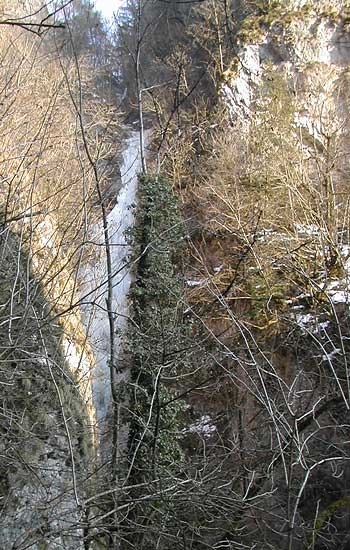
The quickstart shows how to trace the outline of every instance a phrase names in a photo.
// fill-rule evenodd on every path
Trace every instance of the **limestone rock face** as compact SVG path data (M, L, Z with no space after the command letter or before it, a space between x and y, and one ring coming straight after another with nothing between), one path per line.
M226 81L223 86L221 91L225 101L229 108L232 118L237 118L249 119L250 113L250 106L253 98L255 86L259 84L261 76L262 64L261 59L262 49L262 45L258 44L249 44L242 47L239 56L239 68L237 72L229 70L223 75Z
M16 236L8 230L2 230L0 242L0 323L9 328L0 335L1 360L0 379L0 435L0 492L1 502L0 533L0 548L9 548L42 550L42 548L74 550L83 548L81 500L84 496L84 485L82 481L89 453L90 435L86 420L87 416L85 404L70 375L61 344L62 332L56 323L51 321L42 287L28 268L29 259Z
M347 74L350 63L350 11L345 2L291 0L279 8L275 7L262 16L251 15L242 23L242 30L239 34L241 42L241 48L230 69L223 76L224 81L221 91L233 119L250 120L250 109L259 89L263 85L267 67L283 73L289 81L294 90L300 105L300 112L296 114L297 124L306 127L312 136L319 131L319 113L322 104L323 117L326 111L332 119L336 110L339 117L344 115L344 94L337 93L347 79Z

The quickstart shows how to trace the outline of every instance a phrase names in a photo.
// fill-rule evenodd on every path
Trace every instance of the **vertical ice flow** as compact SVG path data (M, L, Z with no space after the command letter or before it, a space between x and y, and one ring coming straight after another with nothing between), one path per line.
M129 252L125 232L133 223L134 214L131 205L136 201L137 179L141 166L139 150L139 134L133 133L126 143L121 170L122 184L118 197L117 203L108 216L108 226L112 260L113 310L115 314L115 327L118 333L123 329L128 311L128 296L131 280L131 268L124 262ZM93 305L85 314L88 331L96 363L92 376L93 398L100 435L111 404L111 393L109 364L108 360L110 345L108 317L106 309L107 281L108 277L106 265L106 259L103 247L103 234L102 223L95 228L95 236L94 241L100 243L102 249L92 270L89 274L91 278L89 286L96 289L91 301ZM117 333L116 340L116 355L118 355L119 338Z

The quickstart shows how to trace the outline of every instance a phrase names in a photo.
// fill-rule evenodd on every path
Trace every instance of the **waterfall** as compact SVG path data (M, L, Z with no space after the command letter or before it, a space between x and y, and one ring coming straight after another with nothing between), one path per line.
M106 428L105 423L111 408L112 401L110 380L109 355L110 342L109 335L109 324L106 306L107 284L108 278L105 253L103 245L103 228L101 222L94 227L92 239L97 245L98 252L93 262L85 270L84 294L89 287L89 305L83 305L83 315L90 343L95 359L95 366L91 374L93 399L98 429L100 439ZM121 172L122 185L119 193L117 203L108 215L108 226L112 260L113 309L115 313L116 343L116 355L120 342L120 334L125 326L128 313L128 294L130 287L132 275L130 266L125 262L130 251L125 234L126 230L133 225L134 212L132 206L136 202L137 176L141 168L141 159L139 151L139 135L135 131L126 141ZM117 377L117 382L123 380L125 373L119 373Z

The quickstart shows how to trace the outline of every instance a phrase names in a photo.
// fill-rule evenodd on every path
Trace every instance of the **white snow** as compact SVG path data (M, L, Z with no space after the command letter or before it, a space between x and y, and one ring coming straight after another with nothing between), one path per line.
M195 433L206 438L210 437L213 433L217 431L217 429L210 416L210 415L206 414L201 416L196 422L183 430L182 431L183 434L190 433Z
M315 224L305 224L295 223L295 228L298 234L300 234L310 236L316 236L320 235L321 232L325 231Z
M201 286L205 285L207 281L206 279L202 279L200 280L186 280L186 284L188 287L192 287Z
M293 318L299 327L305 332L311 332L314 334L322 334L326 329L329 325L329 321L319 322L315 314L308 313L304 314L296 313L294 312Z
M335 291L327 292L332 302L336 304L337 303L349 303L350 301L350 292L347 290L339 290Z
M316 319L314 315L307 313L309 314L297 314L295 318L296 322L301 328L306 329L311 325L315 325Z
M341 354L342 352L340 348L336 348L329 353L323 355L322 358L325 361L332 361L335 356Z

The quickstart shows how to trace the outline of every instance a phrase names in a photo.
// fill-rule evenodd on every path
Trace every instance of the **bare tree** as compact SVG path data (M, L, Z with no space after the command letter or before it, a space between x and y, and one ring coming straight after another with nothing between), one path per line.
M7 468L2 471L3 523L1 546L15 545L21 550L45 543L72 548L88 548L91 540L89 508L85 504L96 465L95 413L92 402L91 373L94 361L80 313L82 267L94 253L90 242L91 227L99 221L98 192L104 193L102 204L109 202L103 184L110 175L110 159L116 156L119 146L111 137L118 123L110 121L116 112L106 103L97 101L94 85L95 74L86 58L73 61L55 51L53 43L27 32L23 25L11 24L4 27L0 44L2 117L0 126L2 149L0 157L2 182L1 205L1 267L3 274L2 323L9 328L4 334L2 349L2 379L3 399L1 431L5 434L3 449ZM96 170L101 188L96 188Z

